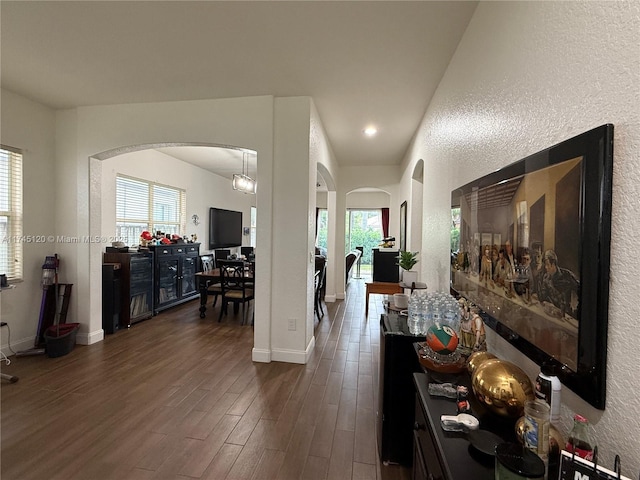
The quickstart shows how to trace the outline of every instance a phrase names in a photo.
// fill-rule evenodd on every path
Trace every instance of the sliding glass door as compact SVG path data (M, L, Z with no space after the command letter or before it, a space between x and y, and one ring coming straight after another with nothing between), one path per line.
M347 252L354 250L358 247L362 247L363 253L361 260L361 266L363 274L370 271L370 267L372 263L372 248L377 248L383 238L382 227L382 218L380 209L347 209L345 230L346 234L345 244Z

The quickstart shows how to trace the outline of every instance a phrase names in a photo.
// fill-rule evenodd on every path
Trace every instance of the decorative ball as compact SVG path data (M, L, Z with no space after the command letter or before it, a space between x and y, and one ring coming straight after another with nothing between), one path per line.
M486 360L498 358L494 355L486 351L476 351L471 354L468 358L467 363L467 369L470 375L473 375L474 371Z
M450 354L454 352L458 344L458 336L452 328L446 325L442 326L432 325L428 330L426 336L426 344L435 352L444 355Z
M498 359L489 359L476 368L472 377L472 388L479 401L489 410L501 416L511 418L517 418L523 415L525 402L535 397L533 384L524 371L517 366L507 361Z

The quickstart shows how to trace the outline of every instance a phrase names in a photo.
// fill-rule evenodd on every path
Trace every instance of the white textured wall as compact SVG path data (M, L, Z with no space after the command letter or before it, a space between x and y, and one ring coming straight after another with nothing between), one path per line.
M47 243L23 243L23 282L17 284L15 289L3 291L0 295L0 315L3 321L8 323L10 330L11 349L17 351L33 347L37 329L40 310L42 266L45 256L57 253L56 244L48 241L47 236L56 235L55 208L56 203L54 153L55 113L48 108L7 91L3 90L1 94L1 144L21 149L23 153L23 234L47 238ZM3 352L9 356L9 330L3 327L0 331ZM68 282L68 265L63 257L59 276L62 282ZM69 322L76 321L70 318Z
M271 320L272 360L305 363L314 344L313 329L313 259L313 230L310 224L312 216L308 206L312 196L315 210L315 182L311 179L310 162L310 126L311 102L309 97L275 98L274 107L274 145L273 214L272 222L275 227L272 232L273 248L270 253L274 273L271 285L275 308ZM289 320L295 321L295 330L288 329Z
M327 245L328 251L334 251L336 239L335 234L338 214L336 210L335 193L336 176L339 168L330 144L329 144L323 124L315 105L312 100L310 116L310 132L309 157L311 162L312 176L316 181L312 186L311 197L315 197L315 204L310 198L310 212L312 216L310 227L312 234L312 241L315 245L315 207L326 208L328 216L327 227ZM341 263L336 255L329 255L327 259L325 285L325 301L336 301L336 284L341 284L336 279L337 265ZM314 193L318 175L322 176L327 186L327 192Z
M404 183L418 158L425 159L422 275L431 286L447 288L448 276L450 190L487 173L604 123L615 124L614 153L613 210L606 410L596 410L567 389L563 389L562 429L566 432L574 411L583 413L594 423L601 463L612 466L615 453L621 454L624 474L636 479L640 470L640 378L638 374L640 331L637 327L640 317L635 254L640 231L640 221L637 212L640 178L640 8L639 2L489 2L480 4L434 97L405 161ZM501 356L519 364L533 377L539 368L500 339L492 335L489 346Z
M374 191L356 191L347 194L346 201L346 207L349 209L389 208L391 199L388 193L381 191L376 192ZM396 234L395 232L391 232L391 234Z
M209 208L213 207L239 211L243 212L243 227L249 227L251 206L255 204L255 196L232 190L231 180L152 149L148 149L115 156L102 162L102 232L115 234L116 216L115 196L116 192L116 175L121 174L186 190L186 235L196 234L200 244L200 255L209 252ZM200 217L200 225L194 225L191 218L195 213ZM243 244L248 244L249 236L242 236ZM239 161L238 167L239 171L242 166ZM231 250L239 251L239 247Z

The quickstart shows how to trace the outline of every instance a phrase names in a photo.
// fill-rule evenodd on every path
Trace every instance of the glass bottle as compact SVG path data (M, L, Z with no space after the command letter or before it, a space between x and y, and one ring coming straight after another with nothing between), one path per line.
M525 432L523 436L523 444L542 459L545 466L545 471L544 480L548 479L549 440L550 418L550 407L545 401L534 399L526 402L524 407L525 419Z
M589 432L589 423L586 418L578 414L574 415L574 425L569 435L565 450L570 453L575 451L575 455L590 461L593 460L593 453L594 445Z

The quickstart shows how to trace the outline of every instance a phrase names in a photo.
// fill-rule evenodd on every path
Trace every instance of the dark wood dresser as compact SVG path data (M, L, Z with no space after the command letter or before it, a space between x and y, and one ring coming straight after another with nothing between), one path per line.
M441 428L440 415L457 415L455 400L442 397L430 396L428 392L429 377L427 373L414 373L413 378L416 389L414 440L413 480L494 480L494 458L478 451L471 446L465 434L457 432L446 432ZM479 402L475 401L471 392L469 376L465 373L456 377L457 384L469 386L469 399L472 406L472 412L480 421L480 427L492 431L507 441L515 441L515 432L512 421L502 421L485 411L481 411Z

